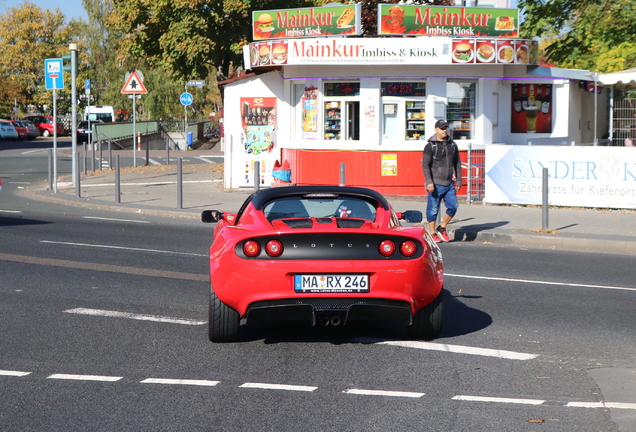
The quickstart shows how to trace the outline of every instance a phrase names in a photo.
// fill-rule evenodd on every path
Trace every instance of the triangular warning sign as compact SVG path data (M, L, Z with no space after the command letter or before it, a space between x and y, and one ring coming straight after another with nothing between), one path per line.
M143 84L143 83L139 77L136 70L133 70L129 75L124 86L121 91L122 94L146 94L147 90Z

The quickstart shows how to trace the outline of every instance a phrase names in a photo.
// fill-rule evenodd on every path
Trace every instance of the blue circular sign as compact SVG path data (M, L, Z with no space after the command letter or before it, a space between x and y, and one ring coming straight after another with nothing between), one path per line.
M185 92L180 95L180 101L182 105L187 106L192 104L193 102L193 98L192 94L188 93L189 92Z

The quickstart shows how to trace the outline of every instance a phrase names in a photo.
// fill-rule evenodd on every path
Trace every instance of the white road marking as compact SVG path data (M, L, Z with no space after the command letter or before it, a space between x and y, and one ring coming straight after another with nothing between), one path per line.
M26 154L27 154L39 152L45 152L49 150L47 149L36 149L34 150L26 151L19 153L23 155Z
M31 374L31 372L14 371L6 370L0 370L0 376L25 376Z
M103 220L110 221L127 222L142 223L147 224L151 223L149 221L133 220L126 219L110 218L101 217L87 216L82 216L82 218L88 219Z
M62 374L54 374L47 377L49 379L77 380L96 381L113 382L121 380L123 377L108 376L90 375L84 375Z
M68 242L50 241L44 240L40 240L41 243L66 245L73 246L89 247L111 249L115 249L135 251L158 253L177 255L193 256L202 257L208 257L208 254L201 254L181 252L149 249L140 248L136 248L117 246L107 245L89 244Z
M426 394L424 393L397 391L370 390L359 389L349 389L342 392L348 394L364 395L379 396L402 397L419 398Z
M263 389L278 390L301 391L310 392L315 391L318 387L307 386L293 385L275 384L259 383L253 383L249 382L243 384L238 387L243 388L254 388Z
M457 395L452 398L452 400L471 401L482 402L505 403L523 404L532 405L540 405L546 402L545 400L526 399L508 398L487 397L475 396Z
M152 378L148 378L141 381L140 383L162 384L175 385L185 385L208 386L214 386L219 385L220 381L199 380L183 379L166 379Z
M1 213L22 213L22 211L8 210L0 210Z
M532 354L501 350L484 348L480 348L465 346L444 344L416 341L384 341L376 343L383 345L387 345L428 350L440 351L464 354L484 356L515 360L530 360L538 357L538 354Z
M617 290L636 291L636 288L599 285L581 284L575 283L557 282L533 280L518 279L494 277L465 275L453 274L445 273L445 276L463 278L480 279L509 282L524 283L535 284L552 285L576 287L606 289Z
M189 319L184 319L165 317L153 315L147 315L123 312L82 308L76 308L63 311L66 313L84 315L99 316L115 318L122 318L146 321L187 325L202 325L207 323L207 321L201 321Z
M625 409L629 409L636 410L636 403L627 403L605 402L569 402L566 407L593 408L608 408Z

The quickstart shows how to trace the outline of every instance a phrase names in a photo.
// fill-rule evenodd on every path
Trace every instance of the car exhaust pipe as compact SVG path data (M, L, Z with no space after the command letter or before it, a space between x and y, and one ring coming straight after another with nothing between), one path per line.
M341 318L338 316L333 316L330 321L330 324L334 326L339 326L341 323Z
M321 316L319 319L319 323L323 326L325 327L329 325L330 325L330 321L328 317L324 316Z

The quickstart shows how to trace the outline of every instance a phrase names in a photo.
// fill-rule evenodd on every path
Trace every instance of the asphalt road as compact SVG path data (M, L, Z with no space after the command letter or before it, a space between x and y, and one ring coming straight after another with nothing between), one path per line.
M636 293L630 256L458 243L442 244L446 269L446 311L443 334L436 341L408 341L405 330L390 323L346 328L243 328L243 343L213 344L207 341L207 252L211 239L211 226L194 221L107 212L34 201L13 195L15 190L46 178L46 152L38 151L39 140L32 148L0 147L0 175L4 176L0 202L0 431L93 431L97 430L216 431L318 430L323 431L514 431L534 430L569 431L636 431L636 347L634 340ZM60 162L60 171L69 170L67 161Z

